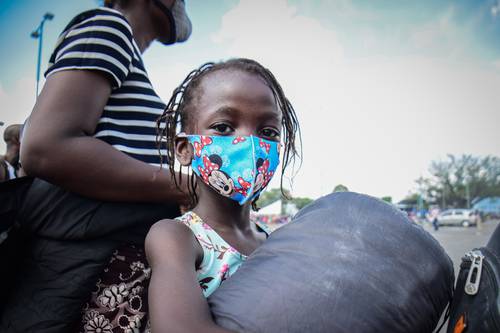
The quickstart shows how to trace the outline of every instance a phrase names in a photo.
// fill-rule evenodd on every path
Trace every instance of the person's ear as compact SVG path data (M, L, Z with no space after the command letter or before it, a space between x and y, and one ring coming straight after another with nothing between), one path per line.
M177 136L174 140L175 152L175 156L182 166L187 166L191 165L191 162L193 158L194 150L192 144L189 142L187 137Z

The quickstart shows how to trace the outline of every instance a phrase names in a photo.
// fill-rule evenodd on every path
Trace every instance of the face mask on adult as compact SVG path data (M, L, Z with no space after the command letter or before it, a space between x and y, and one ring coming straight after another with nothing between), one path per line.
M241 205L250 202L260 194L268 184L275 172L279 164L279 157L280 143L253 136L216 136L186 135L182 133L178 137L186 137L193 146L194 155L191 166L195 174L207 185L221 195L236 201Z
M185 4L184 0L175 0L173 5L171 9L166 6L159 0L153 0L153 2L164 14L166 16L169 23L169 27L170 34L167 38L163 37L159 38L158 41L165 45L170 45L172 44L186 41L189 37L191 33L192 29L192 25L190 20L186 13Z

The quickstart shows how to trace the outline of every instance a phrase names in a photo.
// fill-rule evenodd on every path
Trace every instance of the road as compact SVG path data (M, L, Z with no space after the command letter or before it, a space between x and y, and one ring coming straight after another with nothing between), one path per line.
M455 268L455 272L457 275L459 266L460 265L462 256L468 251L476 247L484 246L487 242L500 220L490 220L483 223L481 228L471 227L467 228L461 227L440 227L438 231L434 231L432 227L428 224L424 225L425 230L429 231L440 243L453 261Z
M472 248L485 246L496 227L500 222L500 220L490 220L482 224L481 228L471 227L467 228L459 227L440 227L438 231L433 230L432 226L428 224L424 224L424 229L431 233L440 243L453 261L455 269L455 275L457 277L462 256ZM441 333L446 332L446 324L440 332Z

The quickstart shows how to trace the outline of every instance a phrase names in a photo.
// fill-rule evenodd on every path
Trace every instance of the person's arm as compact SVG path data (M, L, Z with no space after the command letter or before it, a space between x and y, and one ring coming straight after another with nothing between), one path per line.
M21 150L21 157L23 168L28 175L38 177L79 194L102 200L117 201L156 202L172 201L186 202L186 195L177 190L171 179L169 172L130 157L102 141L91 136L94 132L111 92L110 80L100 72L87 70L69 70L55 73L49 76L35 106L24 134Z
M0 182L7 180L7 175L5 167L5 161L3 156L0 156Z
M152 269L152 275L149 287L149 314L153 332L159 333L166 332L185 332L228 333L229 331L217 326L212 319L207 302L197 281L196 266L196 260L202 256L202 251L193 234L187 227L178 221L163 220L153 225L146 238L146 254Z

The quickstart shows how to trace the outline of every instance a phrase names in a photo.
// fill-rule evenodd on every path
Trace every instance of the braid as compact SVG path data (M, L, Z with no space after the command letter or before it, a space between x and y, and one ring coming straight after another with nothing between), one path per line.
M240 70L261 77L271 90L279 108L282 112L282 125L284 141L284 149L280 185L282 194L285 198L289 198L283 187L283 182L285 170L292 161L294 166L296 157L302 160L301 138L298 120L292 105L286 97L280 85L272 73L256 61L243 58L238 58L218 63L209 62L190 72L184 80L174 91L163 113L157 121L157 141L162 166L164 161L161 152L162 146L166 151L167 163L175 184L178 188L182 183L182 171L177 178L174 168L175 156L175 144L174 140L180 126L180 132L190 123L200 91L199 85L204 77L213 72L223 70ZM197 202L195 174L188 169L188 190L193 207ZM256 201L258 197L252 201L252 209L257 210ZM298 135L300 147L296 148L296 135Z
M175 89L163 113L157 120L157 135L156 139L160 155L160 163L162 168L164 163L163 156L161 152L162 146L166 151L166 161L175 184L179 189L182 182L182 169L177 179L174 168L175 164L175 139L179 123L183 129L190 119L189 112L183 111L191 106L193 98L192 92L199 84L199 79L201 74L209 70L213 65L213 63L206 63L198 69L191 71L181 84ZM195 205L197 201L195 175L188 169L187 182L189 194L191 201L191 206Z

